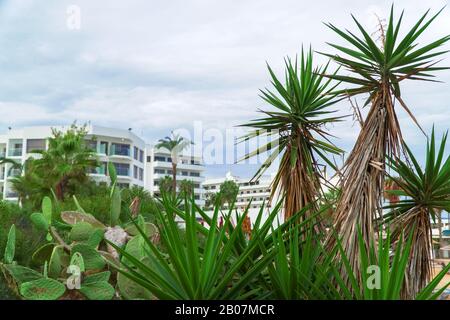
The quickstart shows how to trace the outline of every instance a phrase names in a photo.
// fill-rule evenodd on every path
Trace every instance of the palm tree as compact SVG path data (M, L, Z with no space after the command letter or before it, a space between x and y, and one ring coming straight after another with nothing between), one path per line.
M23 168L23 167L22 163L18 162L15 160L4 157L0 157L0 165L5 165L5 168L8 164L10 165L8 171L7 175L9 175L13 170L17 170L19 171L19 175L22 174Z
M164 176L159 182L159 189L161 193L161 194L166 193L173 192L173 179L169 176Z
M442 69L434 66L433 59L446 51L434 51L449 40L449 35L420 47L416 41L441 11L426 21L428 10L402 38L399 35L403 12L398 20L394 23L394 13L392 7L386 31L381 26L381 47L376 44L377 40L373 39L356 18L352 16L362 36L358 37L349 30L342 31L330 23L326 25L339 35L350 47L346 47L334 44L329 44L344 55L324 54L352 73L348 76L335 74L329 75L330 78L352 85L352 87L338 92L344 97L350 97L361 94L369 95L364 105L371 105L353 150L346 161L342 173L342 194L335 214L334 228L341 239L344 250L349 258L354 269L358 270L359 251L357 231L360 227L367 250L374 236L373 220L382 215L382 198L384 189L385 163L386 156L398 156L404 152L402 135L395 109L396 102L402 106L417 124L416 120L401 96L400 82L408 79L433 81L431 72ZM335 237L330 237L329 248L334 245Z
M194 143L179 135L172 132L171 135L159 140L155 147L159 149L164 148L168 150L171 154L172 166L172 181L173 185L172 189L175 196L176 194L176 188L177 184L176 182L177 166L179 159L179 157L185 148L186 149L190 144Z
M90 149L85 140L86 131L84 126L79 128L74 124L64 133L52 128L53 137L49 138L49 145L47 150L39 150L33 152L40 154L41 158L36 160L36 169L46 176L49 181L54 181L55 192L58 200L63 200L70 183L82 183L88 181L87 170L97 167L99 164L94 151Z
M236 200L237 195L239 191L239 187L234 180L225 180L220 186L220 198L221 204L222 206L225 202L226 203L228 204L228 208L231 208L231 206Z
M447 133L444 134L438 150L436 150L434 128L430 140L427 144L425 167L423 171L417 160L409 148L405 145L406 151L412 163L412 168L409 162L397 158L387 163L400 178L391 177L399 187L397 194L404 197L397 202L385 207L392 210L383 217L383 223L390 226L393 239L398 239L404 234L412 233L413 241L408 268L405 294L405 298L412 298L431 280L432 274L432 229L431 220L436 221L436 217L443 210L450 210L450 155L443 161L447 137Z
M183 195L190 197L194 191L194 183L190 180L184 179L180 181L179 184L180 193Z
M253 138L264 136L272 140L244 157L241 161L266 152L271 152L267 159L251 180L257 180L273 162L279 154L282 154L280 166L272 184L271 199L276 190L280 189L280 195L285 196L284 211L285 220L298 213L305 206L310 205L315 208L317 199L321 193L321 181L324 177L319 162L319 158L334 168L334 164L326 157L326 153L337 154L343 152L329 141L328 133L324 130L325 125L340 120L340 117L332 117L329 107L338 101L336 95L331 92L336 88L322 75L327 72L327 67L314 67L312 50L305 54L302 49L300 64L296 58L293 63L290 58L285 59L285 83L280 81L269 66L268 67L275 93L269 89L261 90L261 98L275 109L266 111L259 110L266 116L243 125L256 129L240 139L240 143ZM309 212L298 219L301 220L308 216Z

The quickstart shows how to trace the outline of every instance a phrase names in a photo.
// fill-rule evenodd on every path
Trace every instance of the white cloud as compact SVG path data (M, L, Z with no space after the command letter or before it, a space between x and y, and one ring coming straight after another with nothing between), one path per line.
M0 5L0 45L7 50L0 51L0 66L2 73L0 80L0 133L10 126L90 120L95 123L135 129L152 139L177 127L190 128L195 120L223 129L259 116L254 111L265 104L258 98L258 89L270 85L265 64L267 60L277 72L282 72L284 56L299 53L302 44L323 51L332 51L324 42L342 42L321 23L331 21L338 26L356 30L349 13L353 13L369 28L375 32L377 22L374 13L383 18L389 13L391 1L380 2L349 0L337 2L317 1L305 5L304 1L285 0L221 1L192 0L163 2L130 0L88 1L49 0L44 7L41 2L29 0L3 1ZM405 83L403 93L408 103L426 129L430 129L433 122L444 127L448 122L447 103L450 99L450 71L441 71L439 76L446 84ZM435 13L446 1L404 1L395 2L397 12L405 8L404 26L411 26L429 6ZM341 138L335 142L349 150L354 142L359 129L349 121L335 126L330 131ZM446 9L423 36L421 43L443 36L450 27L450 10ZM74 3L81 8L81 31L71 31L66 28L66 8ZM421 138L416 127L399 111L406 136ZM342 113L348 113L349 105L344 102L338 105ZM317 55L317 62L325 62L324 57Z

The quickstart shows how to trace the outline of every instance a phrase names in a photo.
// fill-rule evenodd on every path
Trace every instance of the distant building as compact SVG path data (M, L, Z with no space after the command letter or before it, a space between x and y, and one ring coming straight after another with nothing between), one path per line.
M172 161L170 151L163 149L156 149L149 144L146 148L147 152L146 156L147 160L146 165L146 181L150 182L146 184L146 188L154 195L159 196L160 190L159 188L161 179L167 176L172 177ZM205 179L204 174L205 167L203 166L201 157L191 156L180 156L179 162L177 165L177 182L179 182L186 179L192 181L194 188L194 196L198 205L203 206L205 202L203 194L204 194L202 185Z
M115 129L92 125L88 125L86 138L87 142L97 153L101 166L89 172L89 176L96 181L109 183L107 168L107 163L112 162L116 169L118 180L118 186L123 187L139 186L148 190L152 194L158 195L158 180L165 175L171 176L171 161L169 152L165 150L156 150L130 130ZM23 164L27 158L40 156L31 152L34 150L45 150L48 146L48 138L52 136L52 128L62 131L68 130L71 126L33 126L10 130L5 134L0 136L0 156L12 159ZM200 157L182 156L177 170L178 180L187 179L194 182L196 196L200 205L204 203L202 199L202 186L204 166ZM20 173L20 170L10 170L10 164L0 165L0 191L3 195L3 199L16 200L17 195L12 188L9 180Z
M262 176L258 181L248 181L251 179L243 179L233 175L229 171L224 178L206 179L203 184L205 192L205 196L206 198L208 193L215 193L219 192L221 184L225 181L230 180L235 182L239 186L239 190L235 205L236 208L242 210L246 208L250 203L250 209L260 209L264 202L267 206L271 191L271 185L273 178L272 176Z

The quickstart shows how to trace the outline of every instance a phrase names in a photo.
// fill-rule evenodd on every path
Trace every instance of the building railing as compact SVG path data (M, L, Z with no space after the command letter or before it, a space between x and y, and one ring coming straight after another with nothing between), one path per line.
M111 149L109 155L112 156L116 155L117 156L130 156L130 148L119 148L113 145L111 145Z
M10 148L8 151L8 156L16 157L17 156L22 156L22 148Z

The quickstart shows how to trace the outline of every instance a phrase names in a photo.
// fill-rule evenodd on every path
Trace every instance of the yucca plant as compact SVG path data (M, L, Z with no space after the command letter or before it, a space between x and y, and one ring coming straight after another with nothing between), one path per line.
M117 271L148 290L156 297L160 299L242 299L257 295L261 288L252 289L252 283L270 263L275 253L271 250L264 255L261 254L260 241L264 241L279 211L280 205L276 207L265 222L260 225L262 212L254 226L251 240L246 239L242 229L242 224L246 217L246 211L233 222L230 214L224 215L224 223L222 227L218 226L220 211L219 200L216 204L212 217L208 217L195 203L193 198L184 200L184 209L180 209L178 204L169 194L162 194L162 201L164 210L157 213L159 223L160 241L161 246L165 248L165 253L161 252L145 235L138 224L135 225L145 240L141 248L145 254L144 259L139 259L110 242L127 260L122 259L122 266ZM180 236L180 231L174 216L181 218L185 223L185 234L184 241ZM196 218L197 214L205 218L207 225L205 228ZM198 241L201 236L205 238L202 242Z
M241 161L245 160L266 152L271 153L252 179L257 180L281 153L282 158L276 175L272 184L272 198L277 189L285 196L284 213L285 219L289 219L307 205L311 205L311 213L317 209L316 202L321 193L321 182L323 175L320 160L334 168L334 163L327 158L327 153L335 155L343 152L329 140L329 135L326 131L325 125L339 121L342 117L333 116L330 107L339 100L333 92L336 86L322 75L328 71L327 67L314 67L312 49L305 54L302 49L300 62L286 58L285 67L284 83L278 79L272 69L268 67L275 92L268 89L261 90L261 98L272 106L274 110L260 111L266 116L252 121L242 126L256 128L238 141L243 142L253 138L265 137L270 141L266 144L247 154ZM309 214L305 214L302 219L308 218Z
M335 268L335 280L338 285L340 296L345 299L360 300L399 300L403 298L403 288L408 279L408 262L415 246L414 232L406 233L401 233L395 243L391 237L389 230L384 234L380 232L377 240L371 243L368 250L366 252L366 245L360 228L358 226L358 232L359 258L361 262L361 273L357 272L351 267L351 262L346 256L340 241L337 241L337 245L342 257L342 263L349 279L349 285ZM441 286L440 283L450 268L450 263L431 281L427 282L423 287L408 298L419 300L437 300L449 285L448 282ZM361 275L362 281L358 280Z
M430 140L427 144L425 166L423 170L418 161L409 148L405 146L410 162L398 158L392 159L388 164L398 177L390 177L400 188L394 193L402 198L397 202L385 207L392 210L383 217L383 223L389 223L394 239L398 239L402 233L412 233L413 243L407 274L407 281L405 285L405 297L410 298L422 289L430 280L432 276L432 221L436 222L436 216L443 210L450 211L450 155L444 160L444 155L447 138L447 133L444 134L439 147L436 146L435 135L433 127Z
M362 36L358 36L348 30L343 31L330 23L326 25L339 35L349 46L330 44L340 54L325 54L345 69L350 71L350 75L332 74L328 77L350 85L350 87L339 91L342 96L350 97L362 94L369 95L364 105L371 105L352 152L346 160L342 173L342 194L335 214L334 227L342 240L342 245L354 269L358 270L359 262L357 225L360 225L367 251L374 234L374 219L381 216L383 190L384 192L385 160L386 156L398 156L403 153L403 143L401 131L395 108L396 102L403 107L416 123L418 123L401 96L400 83L405 80L421 80L432 81L432 72L446 68L435 67L434 59L447 51L435 51L449 40L450 36L446 36L427 44L419 46L417 40L435 19L441 11L427 20L428 11L408 30L401 36L400 30L403 14L395 22L392 6L386 31L381 27L381 43L377 45L377 40L352 16ZM333 247L334 238L330 237L329 246Z

